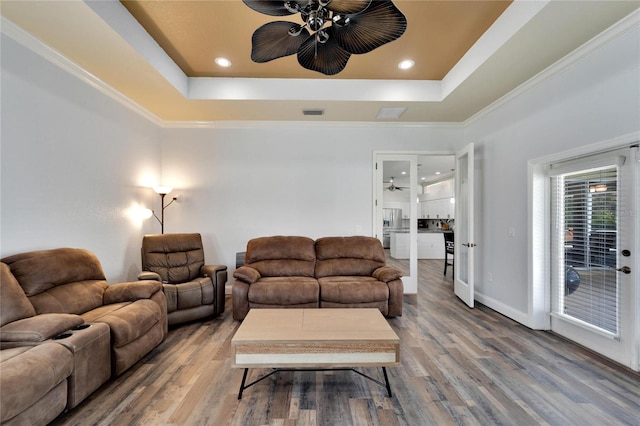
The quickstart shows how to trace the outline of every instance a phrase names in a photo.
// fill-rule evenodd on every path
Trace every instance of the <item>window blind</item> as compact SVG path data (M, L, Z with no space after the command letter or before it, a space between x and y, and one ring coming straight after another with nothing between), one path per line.
M578 163L565 168L566 173L558 173L563 167L556 168L556 173L552 173L552 275L552 292L553 314L562 316L615 335L618 335L619 309L618 283L616 270L618 237L618 165L625 160L610 160L609 165L603 166L599 160L596 168L569 171L580 167ZM597 165L592 162L582 164L587 167Z

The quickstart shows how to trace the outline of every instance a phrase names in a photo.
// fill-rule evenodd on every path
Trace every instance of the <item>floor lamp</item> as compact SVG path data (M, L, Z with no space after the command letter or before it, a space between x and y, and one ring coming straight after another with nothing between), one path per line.
M159 194L161 198L161 217L159 218L152 209L153 216L158 220L161 225L161 234L164 234L164 210L175 201L177 200L177 197L173 197L173 198L168 204L164 205L165 196L170 193L173 189L172 187L164 186L158 186L153 188L155 192Z

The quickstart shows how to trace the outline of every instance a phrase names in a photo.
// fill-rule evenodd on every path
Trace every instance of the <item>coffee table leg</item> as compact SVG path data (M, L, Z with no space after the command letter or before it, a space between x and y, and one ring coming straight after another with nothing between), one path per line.
M242 397L243 390L245 389L245 384L248 372L248 368L245 368L244 371L242 380L239 391L238 395L238 399L239 401ZM386 377L386 372L385 375Z
M386 367L383 366L382 368L386 386L388 393L388 397L392 398L392 394L390 385L387 374Z

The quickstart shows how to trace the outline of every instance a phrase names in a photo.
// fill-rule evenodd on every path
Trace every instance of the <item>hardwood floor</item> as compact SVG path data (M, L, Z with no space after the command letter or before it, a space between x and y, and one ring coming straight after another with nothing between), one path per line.
M530 330L481 305L471 310L453 295L451 273L443 278L441 261L422 261L419 270L419 293L405 298L404 315L388 320L401 339L401 365L396 368L387 368L394 397L388 399L385 388L352 372L280 372L244 391L242 400L236 400L243 370L231 368L230 341L240 323L233 320L229 300L224 314L216 319L173 327L163 343L120 377L107 383L79 406L55 420L54 425L442 425L456 424L468 425L640 425L640 376L550 333ZM363 369L366 374L382 380L380 368ZM268 370L250 370L251 381Z

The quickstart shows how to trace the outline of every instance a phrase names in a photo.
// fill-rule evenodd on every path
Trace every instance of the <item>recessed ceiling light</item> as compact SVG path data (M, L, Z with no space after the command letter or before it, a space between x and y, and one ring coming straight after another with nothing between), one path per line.
M442 173L438 171L434 173L437 175L440 175Z
M215 59L215 63L219 66L224 67L230 67L231 65L231 61L228 59L223 57L219 57Z
M398 68L404 70L405 70L409 69L413 67L415 63L413 60L403 60L398 64Z

